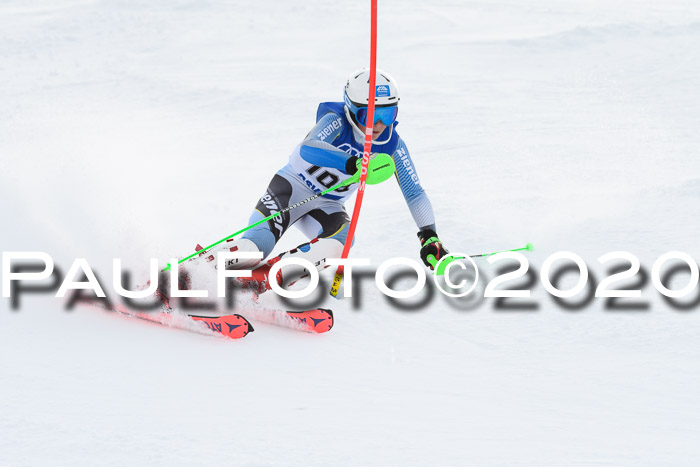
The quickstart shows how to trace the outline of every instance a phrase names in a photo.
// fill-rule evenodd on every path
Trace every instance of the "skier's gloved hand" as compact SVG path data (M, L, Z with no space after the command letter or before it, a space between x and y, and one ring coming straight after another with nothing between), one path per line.
M361 164L357 162L362 160L357 156L351 156L347 159L345 167L345 172L349 175L354 175L359 169L361 165Z
M448 255L448 251L442 244L434 230L428 228L422 230L417 233L421 243L420 257L426 266L433 270L433 265L429 262L428 258L431 254L437 261Z

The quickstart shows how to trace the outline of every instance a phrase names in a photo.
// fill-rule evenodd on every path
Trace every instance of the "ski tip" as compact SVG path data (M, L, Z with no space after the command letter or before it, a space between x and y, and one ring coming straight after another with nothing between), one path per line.
M251 323L243 316L238 314L230 315L236 318L234 323L240 325L241 329L240 331L237 331L235 336L230 334L225 334L230 337L235 338L240 338L244 337L251 332L254 332L254 329Z
M333 312L329 309L318 308L313 310L301 311L290 311L286 312L288 316L292 318L297 322L303 325L305 331L313 333L324 333L330 331L334 324L334 319Z
M318 310L327 314L328 315L327 324L328 326L326 330L321 332L327 332L331 330L333 328L334 324L334 316L332 310L328 309L319 308Z
M533 251L534 249L534 247L532 243L527 243L525 247L526 250L529 251Z
M212 331L216 332L233 339L239 339L244 337L255 330L254 329L250 322L244 317L237 314L217 317L211 317L191 315L189 316L196 321L202 322Z
M330 325L328 329L329 332L333 327L334 325L334 316L332 310L328 309L324 309L322 310L329 314L330 318Z

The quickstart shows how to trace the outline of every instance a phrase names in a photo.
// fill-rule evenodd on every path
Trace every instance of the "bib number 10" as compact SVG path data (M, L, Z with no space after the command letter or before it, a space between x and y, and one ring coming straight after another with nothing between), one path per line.
M318 183L326 189L330 188L336 185L340 182L340 178L336 175L327 170L315 165L313 165L306 170L308 174L313 176ZM349 185L344 186L333 191L341 192L345 192L350 188Z

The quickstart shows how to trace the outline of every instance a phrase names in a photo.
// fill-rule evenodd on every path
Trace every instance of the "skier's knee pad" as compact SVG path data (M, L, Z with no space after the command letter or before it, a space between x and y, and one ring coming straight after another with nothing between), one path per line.
M275 174L268 187L265 193L258 202L249 220L249 225L265 217L275 214L277 214L269 220L257 227L263 228L272 234L274 241L273 245L280 239L292 222L290 213L284 211L289 205L294 189L290 181L278 174Z

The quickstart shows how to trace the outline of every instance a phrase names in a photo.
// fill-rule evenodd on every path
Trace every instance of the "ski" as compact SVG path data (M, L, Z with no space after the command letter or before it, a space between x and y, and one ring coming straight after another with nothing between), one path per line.
M239 339L244 337L255 330L250 322L244 317L238 314L211 317L185 314L163 311L156 312L156 311L149 312L132 310L120 305L113 305L111 309L125 315L175 328L196 331L201 329L199 323L202 323L207 329L232 339Z
M254 331L252 324L243 316L239 314L235 314L216 316L209 316L190 314L182 314L170 312L146 312L129 310L119 305L112 308L123 314L177 328L190 329L187 322L190 320L203 323L208 329L233 339L243 338L250 332ZM284 311L250 308L245 311L246 314L252 316L259 321L284 327L291 329L320 334L330 331L335 323L332 310L320 308L302 311Z
M100 307L108 311L113 311L126 316L136 318L170 327L208 334L212 331L232 339L239 339L244 337L254 330L250 322L244 317L238 314L211 317L174 313L171 308L161 311L148 311L134 310L119 304L114 304L101 300L82 299L81 303Z
M233 339L239 339L244 337L255 330L249 320L240 314L233 314L214 316L209 316L174 312L171 307L163 311L148 311L134 310L119 304L114 305L96 300L83 300L83 303L93 305L128 316L171 327L198 332L208 330ZM332 310L322 308L300 311L284 311L253 307L248 307L244 312L259 321L301 331L320 334L330 331L334 325L334 316Z
M331 330L334 324L334 319L333 312L329 309L320 308L303 311L284 311L253 308L245 310L246 315L250 316L257 321L311 333L325 333Z
M324 333L330 331L334 324L334 319L333 312L329 309L318 308L318 309L303 311L287 311L286 314L292 319L305 326L305 327L308 332L319 333Z

